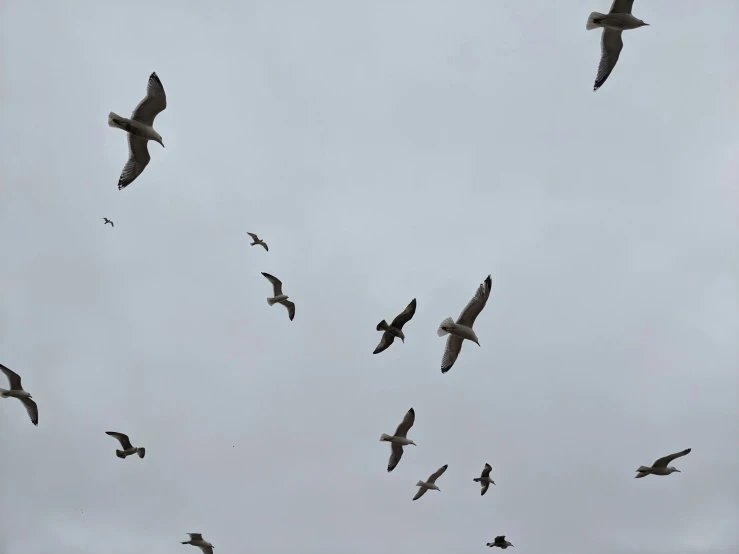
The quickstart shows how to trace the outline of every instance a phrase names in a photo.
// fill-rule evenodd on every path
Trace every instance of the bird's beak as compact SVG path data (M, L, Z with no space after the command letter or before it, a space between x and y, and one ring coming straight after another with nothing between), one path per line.
M479 342L480 341L476 341L476 343L479 345L477 346L481 346Z
M492 483L493 485L497 485L496 484L493 480Z
M674 470L677 472L682 472L679 470Z

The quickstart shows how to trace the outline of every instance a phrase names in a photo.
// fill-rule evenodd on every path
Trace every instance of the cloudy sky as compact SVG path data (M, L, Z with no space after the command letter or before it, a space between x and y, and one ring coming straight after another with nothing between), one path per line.
M18 371L40 407L40 425L35 429L17 400L0 400L0 553L5 554L189 554L186 532L202 532L219 553L485 553L485 543L505 533L518 554L735 554L739 548L739 352L739 228L739 45L736 0L636 2L634 14L653 25L626 33L621 61L601 91L593 92L601 33L583 28L591 10L608 11L609 0L543 3L500 0L126 1L2 0L0 15L0 362ZM152 160L143 175L122 192L115 186L128 154L124 133L105 124L109 110L127 115L143 97L151 71L161 76L169 106L155 121L167 148L151 143ZM435 335L440 320L457 315L489 273L493 295L475 325L482 347L467 344L449 374L439 372L444 340ZM406 327L407 340L374 357L377 322L394 316L417 297L417 315ZM392 432L410 406L418 413L410 447L394 473L385 471L390 448L378 436ZM674 463L683 473L633 480L636 467L690 446L692 453ZM279 276L298 308L295 320L264 301L272 291L261 270ZM127 432L148 456L119 460L107 430ZM413 503L414 483L449 463L436 491ZM473 479L488 461L497 484L482 498ZM265 237L271 251L248 247L248 230Z

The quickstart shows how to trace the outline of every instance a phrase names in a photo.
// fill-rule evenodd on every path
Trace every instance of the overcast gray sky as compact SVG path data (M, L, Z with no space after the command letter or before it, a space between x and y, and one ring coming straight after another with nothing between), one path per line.
M518 554L735 554L739 549L739 390L738 367L739 69L736 0L635 2L634 14L653 25L626 33L621 61L601 91L593 92L601 33L584 31L589 12L609 10L610 0L535 2L504 0L120 1L3 0L0 6L0 362L18 371L40 407L40 424L35 429L17 400L0 400L0 554L185 554L186 532L202 532L219 553L484 553L485 543L505 533ZM126 134L106 124L108 111L128 115L144 95L151 71L161 76L169 106L154 122L167 148L150 143L151 164L122 192L115 186L127 158ZM467 344L449 374L439 373L444 340L435 335L440 320L458 314L487 275L492 274L492 296L475 325L482 347ZM374 357L378 321L396 316L414 296L419 304L405 341ZM385 471L390 448L377 439L392 432L410 406L417 411L411 446L393 474ZM634 480L636 467L690 446L692 453L674 463L683 473ZM279 276L298 308L295 320L264 301L272 291L261 270ZM119 460L107 430L127 432L148 456ZM449 463L436 491L413 503L414 484ZM497 484L483 498L473 480L487 461ZM249 248L246 231L258 232L271 248Z

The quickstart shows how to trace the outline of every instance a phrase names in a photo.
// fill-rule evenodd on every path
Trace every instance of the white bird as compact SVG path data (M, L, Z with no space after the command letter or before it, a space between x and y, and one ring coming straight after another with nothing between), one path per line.
M674 472L681 472L674 467L668 467L668 464L675 459L686 455L691 452L691 448L660 458L653 463L651 467L641 466L636 470L639 473L634 478L641 478L650 474L655 475L668 475Z
M20 376L16 373L0 363L0 369L6 376L9 382L10 390L0 388L0 397L5 398L17 398L24 406L34 426L38 426L38 410L37 405L32 398L32 395L23 389Z
M411 320L415 313L416 309L416 299L414 298L403 311L393 320L390 326L384 319L376 326L376 331L384 331L380 342L377 346L373 353L374 354L380 353L389 347L394 341L396 337L400 338L403 342L405 337L402 328L407 322Z
M120 443L123 449L124 450L116 450L116 454L119 458L124 459L130 455L136 454L143 459L145 455L145 447L133 447L128 436L122 433L108 431L106 434L117 439Z
M268 251L268 245L261 239L255 234L250 232L246 232L252 238L254 242L252 242L250 246L259 245L263 246L266 251Z
M288 311L289 318L292 322L295 314L295 304L287 299L290 298L282 292L282 282L275 277L262 271L262 275L266 277L273 285L273 289L274 297L267 298L267 302L271 306L277 303L284 305Z
M494 538L494 542L487 543L486 546L491 547L500 547L501 549L505 549L509 547L513 547L514 545L505 539L505 536L498 536Z
M413 425L415 421L415 412L413 408L410 408L392 436L382 433L380 441L391 442L391 454L386 471L391 472L397 466L403 454L403 446L410 445L418 446L412 440L407 439L407 433Z
M491 276L489 275L479 287L475 295L462 312L455 323L452 318L448 317L442 321L437 332L438 336L449 335L446 344L441 365L441 373L446 373L454 364L461 350L464 338L480 345L478 337L472 328L477 317L485 306L491 291Z
M481 485L481 495L484 495L487 491L491 483L495 486L495 482L490 478L490 475L492 468L488 463L486 463L482 472L481 476L472 480L475 482L479 482Z
M586 25L586 30L592 30L598 28L603 28L601 40L601 56L593 91L598 90L605 82L615 67L623 47L622 36L622 31L650 25L635 17L631 13L634 0L614 0L608 15L593 11L588 18Z
M146 96L135 108L129 120L110 111L108 122L109 126L121 129L128 133L129 153L129 158L119 178L118 189L121 190L133 182L144 170L150 160L147 143L151 139L164 147L161 135L153 129L153 123L156 116L165 109L167 105L165 92L158 76L154 71L149 77Z
M188 541L181 542L181 544L187 544L199 547L204 554L213 554L213 549L215 548L210 542L203 540L201 533L188 533L190 540Z
M107 224L111 224L112 227L114 227L114 223L112 221L105 217L104 217L100 219L103 219L104 221L104 225Z
M446 464L432 474L425 482L420 480L417 482L416 486L420 487L413 498L414 501L418 499L422 496L429 490L434 490L441 491L435 483L435 482L446 470L448 468L448 464Z

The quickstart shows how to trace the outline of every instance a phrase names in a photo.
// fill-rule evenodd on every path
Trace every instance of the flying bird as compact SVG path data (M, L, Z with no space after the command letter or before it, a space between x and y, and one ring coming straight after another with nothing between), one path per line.
M121 190L133 182L144 170L150 160L150 155L148 151L148 141L152 140L164 147L161 135L153 129L153 123L156 116L165 109L167 105L165 92L162 83L155 72L149 76L146 96L135 108L130 119L120 116L113 112L109 113L108 123L110 127L122 129L128 133L129 153L129 159L124 167L118 182L118 189Z
M392 436L382 433L380 441L391 442L391 454L386 471L391 472L397 466L403 454L403 446L410 445L418 446L412 440L407 439L407 433L413 425L415 421L415 412L413 408L410 408Z
M263 246L266 251L268 251L268 245L261 239L255 234L250 232L246 232L252 238L254 242L252 242L250 246L259 245Z
M10 390L0 388L0 397L5 398L17 398L24 406L34 426L38 426L38 410L37 405L33 399L31 394L24 390L21 383L21 377L16 373L0 363L0 369L6 376L9 382Z
M592 30L598 28L603 28L601 40L601 57L593 90L597 91L605 82L615 67L623 47L622 36L622 31L650 25L635 17L631 13L634 0L614 0L608 15L593 11L588 18L586 25L586 30Z
M416 486L420 487L413 498L414 501L418 499L422 496L429 490L434 490L441 491L435 483L435 482L446 470L448 468L448 464L446 464L432 474L425 482L420 480L417 482Z
M105 217L104 217L100 219L103 219L104 221L104 225L107 224L111 224L112 227L114 227L114 223L112 221Z
M394 318L390 326L384 319L377 325L376 330L384 332L379 343L373 353L374 354L380 353L389 347L394 341L396 337L400 338L403 342L405 337L402 328L407 322L411 320L415 313L416 309L416 299L414 298L400 314Z
M498 536L494 538L494 542L487 543L487 547L500 547L501 549L505 549L509 547L513 547L514 545L508 541L505 540L505 536Z
M490 477L490 475L492 468L488 463L486 463L480 477L472 479L475 482L479 482L481 485L481 495L484 495L487 491L490 484L496 485L495 483Z
M215 548L210 542L203 540L201 533L188 533L190 540L188 541L181 542L181 544L187 544L199 547L204 554L213 554L213 549Z
M273 285L273 289L274 297L267 298L267 302L271 306L277 303L284 305L288 311L289 318L292 322L295 314L295 304L287 299L290 298L282 292L282 282L275 277L262 271L262 275L266 277Z
M691 452L691 448L661 458L655 461L651 467L641 466L636 470L638 474L634 478L641 478L650 474L655 475L668 475L674 472L681 472L674 467L668 467L668 464L677 458L687 455Z
M145 448L132 446L128 436L122 433L108 431L106 434L117 439L120 443L123 449L124 450L116 450L116 454L119 458L124 459L128 456L136 454L143 459L145 455Z
M448 372L454 364L461 350L464 338L480 345L479 340L472 327L477 317L485 306L491 291L491 276L489 275L478 288L477 292L464 309L455 323L452 318L448 317L442 321L437 332L438 336L449 335L446 344L442 359L441 368L442 373Z

